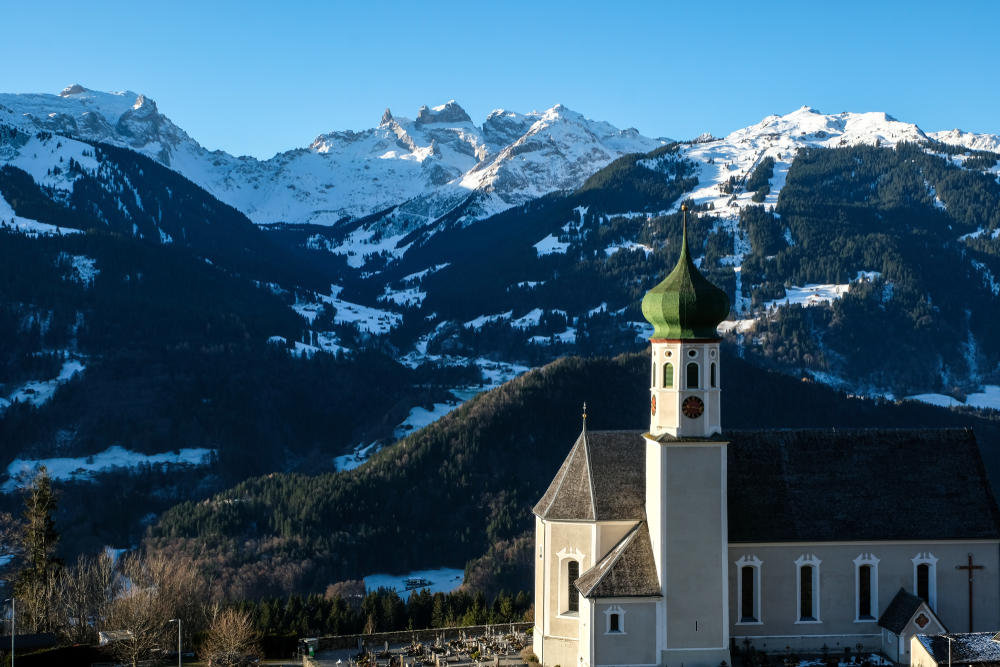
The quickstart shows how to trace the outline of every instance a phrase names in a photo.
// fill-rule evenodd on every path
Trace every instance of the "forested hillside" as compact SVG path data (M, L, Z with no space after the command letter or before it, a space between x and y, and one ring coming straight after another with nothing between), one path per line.
M200 560L226 593L241 598L287 590L322 590L330 583L377 572L469 564L467 578L491 590L519 590L529 587L530 539L518 539L533 526L529 510L543 492L581 429L580 408L587 401L589 429L641 428L648 423L647 355L640 353L613 358L563 358L475 398L432 425L377 453L368 464L349 472L322 475L278 474L252 479L206 501L185 503L167 512L150 533L149 546L169 552L182 552ZM900 404L848 398L821 385L762 370L726 352L722 368L724 422L727 428L880 426L895 427L975 425L994 480L1000 478L1000 433L992 421L908 402Z

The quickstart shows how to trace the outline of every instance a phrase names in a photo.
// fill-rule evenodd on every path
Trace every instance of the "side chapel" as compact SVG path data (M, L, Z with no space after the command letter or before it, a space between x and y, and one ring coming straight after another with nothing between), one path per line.
M860 650L880 652L907 664L913 634L1000 629L1000 518L971 429L723 431L720 401L723 380L717 326L729 313L728 296L699 273L687 248L686 215L678 265L642 301L642 313L654 328L650 351L650 420L648 431L588 431L585 425L544 495L535 507L534 652L545 667L649 666L712 667L732 663L732 650L749 648L770 653Z

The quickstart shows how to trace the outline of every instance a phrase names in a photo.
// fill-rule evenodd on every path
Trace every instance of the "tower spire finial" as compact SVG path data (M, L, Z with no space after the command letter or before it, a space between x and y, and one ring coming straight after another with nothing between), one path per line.
M586 402L583 403L582 420L583 430L586 431L587 417L587 406Z
M681 253L686 256L688 251L687 238L687 212L688 208L685 202L681 205L682 219L682 244Z

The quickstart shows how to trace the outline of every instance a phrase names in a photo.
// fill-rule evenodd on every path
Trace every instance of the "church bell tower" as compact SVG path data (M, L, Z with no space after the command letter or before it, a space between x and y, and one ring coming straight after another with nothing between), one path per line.
M687 212L685 204L682 208L684 218L680 257L674 269L665 279L646 294L642 302L642 314L655 327L651 340L650 407L650 435L657 436L668 434L675 437L708 437L721 432L720 379L718 324L729 314L729 297L700 273L691 258L687 241Z
M651 324L650 431L645 435L646 519L662 596L656 604L656 629L657 663L671 667L718 667L723 660L732 665L729 649L728 585L727 444L721 437L719 324L729 313L729 296L706 279L693 263L688 246L686 206L682 206L683 228L679 260L668 276L645 295L641 312Z

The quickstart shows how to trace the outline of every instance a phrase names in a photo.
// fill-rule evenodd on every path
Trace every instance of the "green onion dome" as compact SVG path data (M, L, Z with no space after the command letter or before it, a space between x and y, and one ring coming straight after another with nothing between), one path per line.
M651 339L715 339L719 338L717 325L729 315L730 302L727 294L704 277L698 270L690 256L686 234L686 206L682 206L684 217L681 251L677 264L667 277L644 296L641 307L644 317L655 328Z

